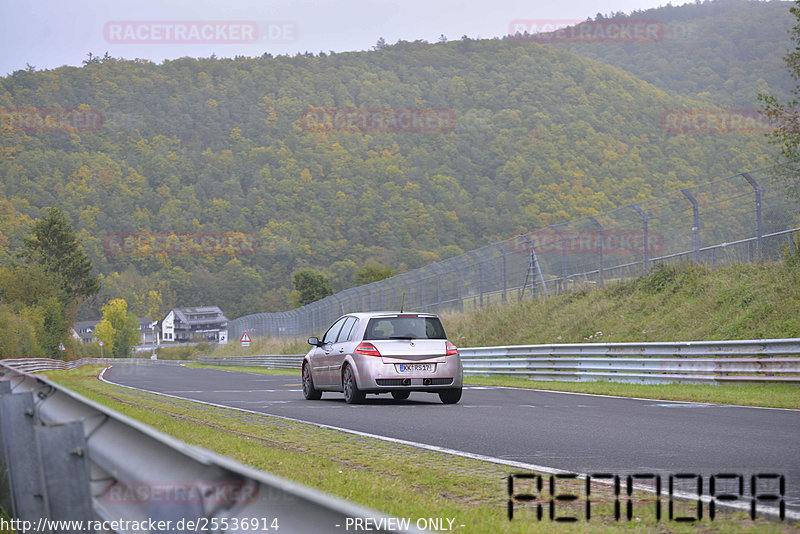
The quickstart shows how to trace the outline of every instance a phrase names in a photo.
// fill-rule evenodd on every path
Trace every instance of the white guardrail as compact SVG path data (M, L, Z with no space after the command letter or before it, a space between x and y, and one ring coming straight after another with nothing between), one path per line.
M391 518L369 509L251 467L198 446L190 445L87 398L42 376L23 371L69 368L110 361L92 358L68 363L44 359L0 360L0 464L8 468L0 471L0 506L10 511L18 532L215 532L282 532L295 533L344 531L356 518L376 532L395 532ZM157 364L152 360L110 360L117 364ZM54 521L82 521L68 526ZM179 364L171 361L158 364Z
M510 375L539 380L578 381L595 381L600 380L635 383L665 383L800 382L800 338L753 340L623 343L550 344L465 348L459 348L465 375ZM198 363L228 366L258 366L300 370L303 355L255 355L232 357L198 357Z

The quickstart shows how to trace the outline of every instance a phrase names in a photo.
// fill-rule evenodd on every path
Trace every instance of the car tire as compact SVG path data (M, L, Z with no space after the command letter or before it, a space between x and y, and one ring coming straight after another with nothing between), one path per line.
M358 389L355 377L351 367L349 365L344 368L342 383L345 400L348 404L357 404L363 401L365 397L364 393Z
M404 400L408 399L410 395L410 391L392 391L391 393L392 397L396 400Z
M308 400L318 400L322 397L322 392L318 390L314 387L309 365L304 365L302 369L302 386L304 398Z
M442 403L447 404L453 404L458 403L461 398L462 392L462 388L455 389L451 389L443 390L439 391L439 396Z

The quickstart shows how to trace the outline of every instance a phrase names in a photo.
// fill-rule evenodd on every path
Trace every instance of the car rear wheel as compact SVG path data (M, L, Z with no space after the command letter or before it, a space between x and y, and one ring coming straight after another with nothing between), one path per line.
M462 388L455 389L451 389L443 390L439 391L439 396L442 403L447 404L453 404L458 403L461 397L462 393Z
M392 397L396 400L404 400L408 399L410 395L410 391L392 391L391 393Z
M322 392L315 389L309 366L310 365L304 365L302 369L302 384L303 392L305 399L310 400L318 400L322 397Z
M345 369L343 375L343 388L345 400L348 404L356 404L361 402L365 399L365 394L359 390L356 381L352 368L348 365Z

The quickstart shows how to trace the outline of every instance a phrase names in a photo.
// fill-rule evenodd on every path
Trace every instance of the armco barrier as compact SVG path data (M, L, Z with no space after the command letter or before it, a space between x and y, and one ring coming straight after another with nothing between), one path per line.
M303 355L254 355L252 356L230 356L224 357L202 356L198 356L196 360L199 363L208 365L229 366L256 366L280 369L295 369L299 372L302 363Z
M622 343L557 344L459 348L465 375L514 375L539 380L582 381L604 380L618 382L652 383L775 382L800 382L800 358L790 356L800 356L800 338L753 340ZM257 366L300 370L303 355L255 355L232 357L200 357L197 361L206 365Z
M104 531L137 532L250 531L269 532L278 527L280 532L334 532L345 529L349 518L362 518L378 532L396 532L381 526L393 524L379 513L256 469L197 446L190 445L80 395L46 378L18 370L23 361L0 361L4 380L0 382L0 412L2 416L2 447L9 470L12 518L43 527L38 531ZM83 521L83 529L60 529L52 526L51 520ZM52 360L38 363L57 367Z
M800 338L753 340L672 342L562 344L460 348L465 374L478 375L516 375L538 380L583 381L604 380L618 382L653 383L790 382L800 383L800 358L790 356L800 356Z
M58 360L46 358L20 358L18 359L3 359L2 363L10 366L19 371L29 373L51 370L71 370L86 365L94 364L107 365L113 364L136 365L148 365L152 364L163 365L177 365L183 362L176 360L154 360L138 358L122 358L118 359L110 358L83 358L78 360L68 361Z

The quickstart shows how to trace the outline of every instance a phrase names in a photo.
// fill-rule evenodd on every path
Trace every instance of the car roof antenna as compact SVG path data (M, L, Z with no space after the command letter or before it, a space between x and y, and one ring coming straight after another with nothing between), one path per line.
M403 292L401 300L400 313L403 313L404 309L405 292Z

